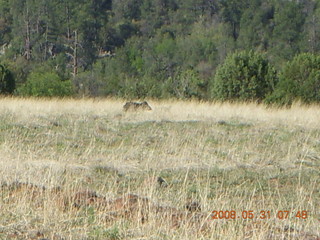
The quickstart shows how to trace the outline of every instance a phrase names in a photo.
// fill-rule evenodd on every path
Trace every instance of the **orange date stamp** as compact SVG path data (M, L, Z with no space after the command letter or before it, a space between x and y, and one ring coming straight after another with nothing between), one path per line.
M252 220L250 219L267 219L274 218L282 220L292 218L303 219L307 219L308 217L308 211L305 210L297 211L281 210L274 212L268 210L256 211L249 210L241 211L229 210L231 211L212 211L212 218L213 220L222 219L228 219L232 220L241 219L247 220L246 219Z

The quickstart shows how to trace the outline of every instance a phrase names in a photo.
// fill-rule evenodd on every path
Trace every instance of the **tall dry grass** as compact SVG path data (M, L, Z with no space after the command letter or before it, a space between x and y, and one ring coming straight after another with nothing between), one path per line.
M216 210L235 210L239 213L251 210L257 213L263 210L271 210L273 215L268 219L245 220L241 218L234 220L221 219L210 222L212 229L207 232L198 232L196 227L185 224L178 228L173 228L167 218L157 215L151 216L147 222L122 218L109 222L105 221L107 213L92 206L85 206L79 209L61 210L58 205L56 193L46 191L34 199L28 189L16 192L6 188L1 189L0 208L0 239L201 239L316 239L319 235L319 172L320 168L319 127L319 106L302 106L298 104L289 109L270 108L252 103L242 104L197 102L193 101L148 101L154 110L150 112L122 112L124 101L115 99L37 99L1 98L0 103L0 165L1 181L9 184L17 181L52 188L60 186L64 197L85 189L93 189L106 199L113 199L128 193L134 193L148 198L157 204L184 211L187 201L200 201L204 214ZM306 219L299 219L292 215L288 219L280 220L274 214L289 208L292 214L307 209L310 216ZM162 187L150 180L160 175L168 181L168 187Z
M300 103L296 103L289 108L278 108L266 107L265 105L253 103L216 103L193 101L188 101L168 100L156 101L150 100L149 102L154 109L153 112L140 113L127 115L122 113L122 107L125 101L117 99L49 99L0 98L0 111L19 115L17 117L22 120L27 120L33 117L42 117L55 115L58 116L62 114L70 114L88 116L92 115L109 117L112 119L120 119L124 121L206 121L211 121L236 119L242 119L246 121L252 121L266 123L280 123L298 125L302 125L308 128L315 128L319 126L320 106L316 105L303 105Z

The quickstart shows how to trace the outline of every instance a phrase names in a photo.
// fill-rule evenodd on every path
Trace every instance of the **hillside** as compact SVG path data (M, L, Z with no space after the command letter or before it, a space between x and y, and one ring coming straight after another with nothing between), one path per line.
M19 95L70 95L101 96L117 96L129 98L143 98L147 97L164 98L172 97L181 99L192 98L211 99L215 97L210 90L213 84L217 67L224 62L226 56L240 50L250 50L264 54L273 66L279 70L296 55L302 53L318 54L320 49L319 40L319 5L317 1L253 0L243 0L239 1L227 0L210 1L188 0L133 0L115 1L109 0L87 1L66 1L0 0L0 64L4 64L14 75L17 90L27 82L31 82L28 86L15 92ZM56 91L32 90L32 82L39 86L37 79L45 85L50 85L50 80L68 82ZM54 84L46 88L56 88Z

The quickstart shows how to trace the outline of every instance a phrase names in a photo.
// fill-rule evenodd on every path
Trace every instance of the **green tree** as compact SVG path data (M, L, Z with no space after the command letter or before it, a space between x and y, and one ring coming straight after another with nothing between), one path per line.
M123 19L130 20L139 20L141 17L141 5L142 5L144 1L138 0L126 0L122 1L112 1L112 8L114 15L114 20L121 22Z
M37 10L35 5L37 4L32 0L12 0L10 7L12 11L13 24L12 31L15 37L13 42L13 47L16 53L24 56L27 60L31 60L32 56L32 43L34 42L35 36L36 31L34 31L36 23L36 14Z
M248 6L248 0L220 0L219 3L221 19L225 22L229 24L231 27L232 31L231 33L234 40L238 40L237 39L239 35L240 27L240 23L243 12Z
M152 75L156 76L159 81L164 81L168 78L174 76L176 67L177 65L176 61L177 61L175 57L177 48L177 44L175 40L170 33L165 32L164 34L160 33L154 38L149 41L145 46L147 50L143 52L143 57L145 65L144 64L145 74Z
M11 40L12 22L12 16L10 12L10 7L9 0L0 0L0 46L2 46L5 44L7 45L10 41Z
M12 74L8 68L3 65L0 64L0 93L3 94L12 94L15 89L15 81Z
M111 0L97 0L93 1L82 1L80 5L78 1L73 2L74 11L74 16L72 20L72 26L74 30L78 31L78 40L74 39L75 41L79 41L79 61L82 65L85 68L91 65L95 60L99 48L103 48L105 47L100 45L103 41L100 31L105 27L103 26L108 24L108 12L111 8Z
M311 0L308 7L307 17L305 23L303 27L303 31L302 36L303 40L301 44L301 49L303 52L318 53L320 52L320 44L318 40L320 37L320 6Z
M276 5L274 17L274 27L272 35L271 49L272 55L276 62L282 62L285 60L289 60L295 56L300 50L299 45L302 37L301 32L303 32L303 25L305 21L305 16L303 12L303 5L295 1L279 1Z
M73 88L70 80L62 81L56 73L52 72L46 72L41 71L37 72L33 72L29 75L27 80L24 85L17 89L17 95L27 96L44 97L48 97L59 96L57 97L69 96L73 94Z
M245 101L250 100L261 101L272 92L277 81L277 77L276 72L269 62L262 54L251 51L241 51L228 56L223 64L218 67L214 80L211 93L213 98L221 100L238 100Z
M54 72L62 80L70 79L72 73L73 81L78 91L91 96L111 95L120 96L177 96L185 98L193 95L204 97L211 93L210 85L218 64L223 63L227 55L237 50L251 50L265 52L269 59L280 68L287 60L291 60L295 54L302 52L318 53L320 51L319 38L319 1L229 0L124 0L120 1L104 0L87 1L83 0L0 0L0 59L6 62L12 72L18 87L24 84L30 73L39 72L38 66L48 66L47 72ZM188 76L194 80L189 83ZM186 90L191 86L192 91Z
M249 50L254 49L259 49L264 51L268 50L270 38L271 38L273 29L274 8L273 4L267 1L256 0L252 0L248 8L244 12L241 18L240 25L239 37L237 42L239 47L243 49Z
M299 100L306 103L320 102L320 56L309 53L304 53L298 55L291 61L286 64L284 68L279 77L279 81L273 94L266 99L266 103L289 104L289 105L295 100Z
M206 95L206 82L200 78L198 73L196 71L188 69L177 74L172 80L170 79L167 80L171 82L170 87L173 91L175 97L182 99L193 98L203 99Z
M209 28L204 22L200 21L193 24L190 33L186 36L181 36L176 38L177 50L175 53L175 58L179 60L177 61L179 66L184 66L187 68L194 68L201 62L207 62L211 64L215 63L217 59L217 48L214 39L215 32L214 32L213 28Z

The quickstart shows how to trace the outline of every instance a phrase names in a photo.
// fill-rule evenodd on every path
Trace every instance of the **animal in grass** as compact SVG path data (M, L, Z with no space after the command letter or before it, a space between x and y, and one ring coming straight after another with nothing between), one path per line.
M126 111L131 111L144 110L151 111L152 109L149 104L145 101L141 102L128 102L123 106L123 110Z

